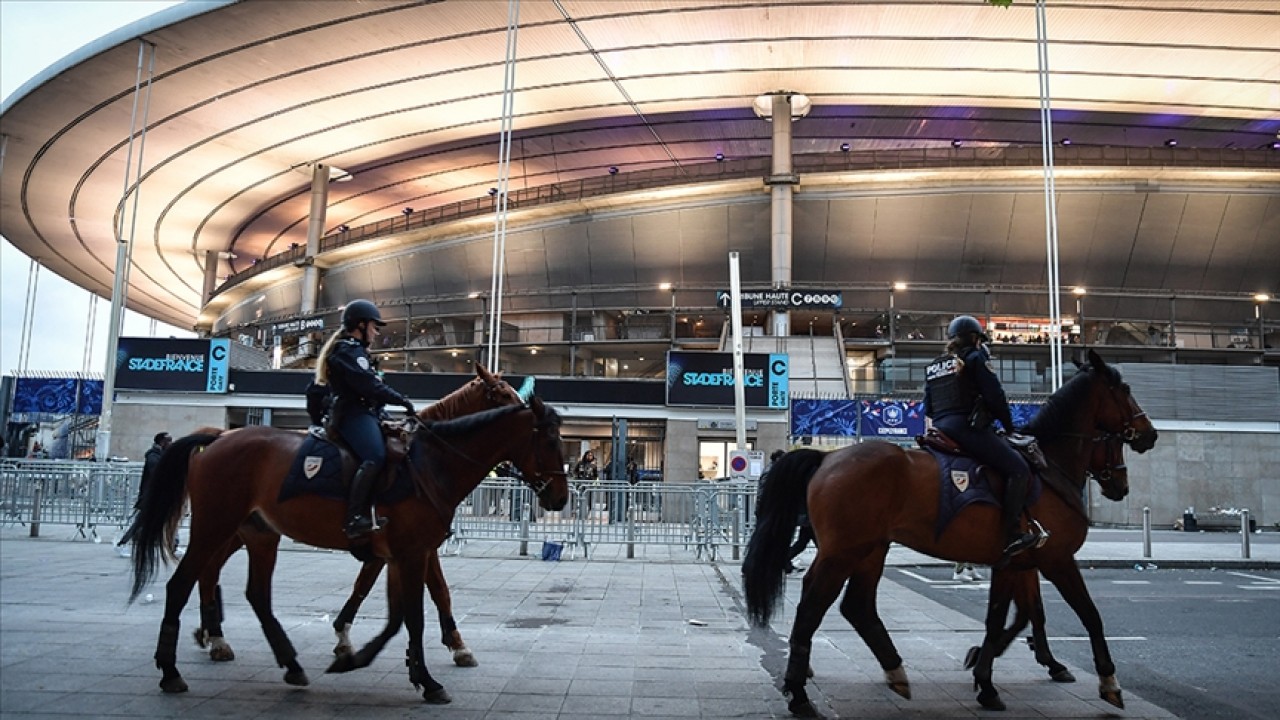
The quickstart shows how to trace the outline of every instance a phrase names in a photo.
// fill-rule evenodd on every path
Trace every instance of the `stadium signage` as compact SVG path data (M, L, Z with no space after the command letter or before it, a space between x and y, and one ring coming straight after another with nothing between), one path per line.
M117 356L116 387L120 389L178 391L224 393L228 390L230 339L186 339L120 338Z
M763 309L839 309L843 306L842 292L837 290L796 290L785 289L780 290L741 292L742 308ZM728 309L731 305L731 296L728 290L717 291L717 306Z
M669 351L667 357L667 405L732 406L734 401L733 355L729 353ZM743 379L745 404L750 407L785 409L789 406L789 368L787 354L759 354L743 355Z

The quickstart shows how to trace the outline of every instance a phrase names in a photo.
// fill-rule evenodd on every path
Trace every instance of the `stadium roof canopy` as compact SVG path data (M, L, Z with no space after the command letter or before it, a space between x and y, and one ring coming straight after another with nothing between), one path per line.
M325 233L400 216L407 206L420 210L485 196L496 183L507 39L507 2L273 1L188 3L151 16L100 39L50 67L6 100L0 118L6 143L0 187L0 233L54 272L102 296L111 294L118 227L134 239L128 298L133 310L188 327L200 316L207 252L225 252L218 276L235 274L306 239L312 163L325 163L347 174L331 185ZM729 160L769 157L771 128L752 111L753 99L772 90L804 93L813 109L793 126L796 156L916 149L973 149L976 166L985 150L1038 145L1040 138L1035 11L1031 0L1001 10L978 1L864 0L857 2L714 0L526 0L519 5L511 186L513 190L662 168L681 173L722 156ZM1280 291L1280 150L1280 5L1252 0L1052 0L1047 10L1055 140L1083 147L1163 151L1176 140L1180 168L1115 168L1095 177L1105 199L1076 205L1064 217L1064 255L1115 268L1113 285L1217 293ZM945 192L921 192L920 212L893 214L870 232L910 238L912 217L950 215ZM991 230L1013 223L1012 202L974 204L965 222ZM136 78L150 66L138 40L154 47L154 78L135 122L148 131L130 144ZM1220 161L1224 152L1272 153L1260 168ZM1039 179L1030 167L1016 184L996 173L983 181L992 194L1006 181L1031 191ZM143 171L136 204L122 202L129 163ZM1045 245L1041 236L1008 238L1008 253ZM945 241L934 245L897 248L905 256L944 251ZM983 265L1002 266L1003 237ZM607 266L591 281L608 285Z

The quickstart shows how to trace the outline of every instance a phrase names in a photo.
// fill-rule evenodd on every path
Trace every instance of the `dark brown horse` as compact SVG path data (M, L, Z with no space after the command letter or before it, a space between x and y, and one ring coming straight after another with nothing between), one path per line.
M186 692L187 686L176 666L176 649L180 628L180 613L206 564L220 557L233 536L249 522L316 547L346 550L351 547L341 528L345 501L315 496L301 496L280 502L281 486L304 439L299 433L264 427L246 427L215 436L190 435L175 442L163 456L134 523L132 601L153 576L161 553L172 556L171 540L188 500L191 514L189 547L166 586L166 603L155 656L164 692ZM408 471L417 493L393 505L380 505L377 512L390 520L385 530L372 536L371 551L388 563L388 619L385 630L354 655L340 656L329 669L338 672L367 666L403 623L409 631L408 676L427 702L450 702L449 694L430 676L423 658L423 586L427 553L443 542L455 509L499 461L511 460L547 510L563 509L569 497L559 416L536 396L526 405L498 408L456 420L418 425L409 452ZM248 597L288 684L303 685L309 683L292 645L270 609L270 566L252 569ZM244 538L252 554L257 535Z
M220 572L229 557L246 544L246 538L254 538L249 558L250 575L255 576L255 568L273 566L278 549L279 534L259 523L251 522L242 527L228 545L221 560L216 559L207 566L199 581L201 625L194 632L197 645L209 648L210 657L216 661L232 661L236 655L223 635L221 589L218 583ZM493 408L524 403L515 389L477 363L477 377L417 414L422 421L447 420ZM425 575L426 587L436 608L441 631L441 643L451 650L455 664L468 667L477 665L473 652L466 646L452 615L451 595L442 570L437 547L427 553ZM361 604L373 587L385 564L383 560L376 558L364 563L356 579L352 593L333 624L338 640L335 655L355 652L349 638L349 630ZM264 559L262 554L269 554L271 559Z
M827 610L848 584L840 609L876 657L892 690L909 699L910 685L900 657L876 610L876 591L892 541L945 560L996 565L1000 562L1003 536L997 507L970 503L938 537L934 534L939 502L939 469L931 453L870 441L823 455L809 449L789 452L770 469L758 505L758 519L743 566L748 615L756 626L767 626L781 596L789 545L806 486L810 520L817 537L818 555L806 574L790 638L790 656L783 683L792 713L805 716L817 715L805 689L813 636ZM1052 582L1080 618L1090 637L1102 698L1120 707L1123 703L1100 618L1073 557L1087 534L1088 520L1081 500L1093 444L1100 438L1118 436L1140 453L1154 446L1156 431L1116 371L1090 350L1089 363L1047 400L1025 431L1037 437L1050 463L1045 490L1029 511L1053 533L1044 547L1023 553L993 573L985 637L974 672L983 707L1004 707L991 681L991 664L1015 589L1033 568ZM1113 475L1101 488L1107 497L1120 500L1129 489Z

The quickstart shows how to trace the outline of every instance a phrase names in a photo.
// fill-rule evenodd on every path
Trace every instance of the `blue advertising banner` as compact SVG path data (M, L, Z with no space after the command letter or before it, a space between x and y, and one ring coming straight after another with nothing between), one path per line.
M790 435L794 437L805 436L828 436L851 437L856 436L858 420L859 402L855 400L805 399L797 399L792 402L791 409Z
M895 441L907 441L925 432L925 418L923 401L900 401L878 400L876 401L862 401L861 416L862 421L861 436L869 438L877 438Z
M68 378L15 378L11 412L16 413L39 413L59 415L85 414L92 415L101 413L103 380Z
M132 389L224 393L228 390L230 339L186 339L120 338L117 356L116 386L121 389Z
M729 353L669 351L667 355L667 405L734 406L733 354ZM745 406L787 409L789 402L789 364L787 354L743 354Z

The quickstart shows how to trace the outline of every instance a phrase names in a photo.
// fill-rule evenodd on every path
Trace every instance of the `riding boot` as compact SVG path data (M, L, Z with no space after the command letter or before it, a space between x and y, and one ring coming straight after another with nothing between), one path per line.
M352 480L346 518L343 529L349 539L355 539L375 531L375 523L373 519L372 496L377 478L376 463L366 462L360 466ZM378 530L387 523L387 518L378 517L376 525Z
M1024 507L1027 494L1027 478L1007 477L1002 511L1002 518L1007 544L1003 552L1002 563L1014 556L1026 550L1039 545L1047 534L1042 534L1038 524L1033 523L1031 531L1022 532L1020 520Z

